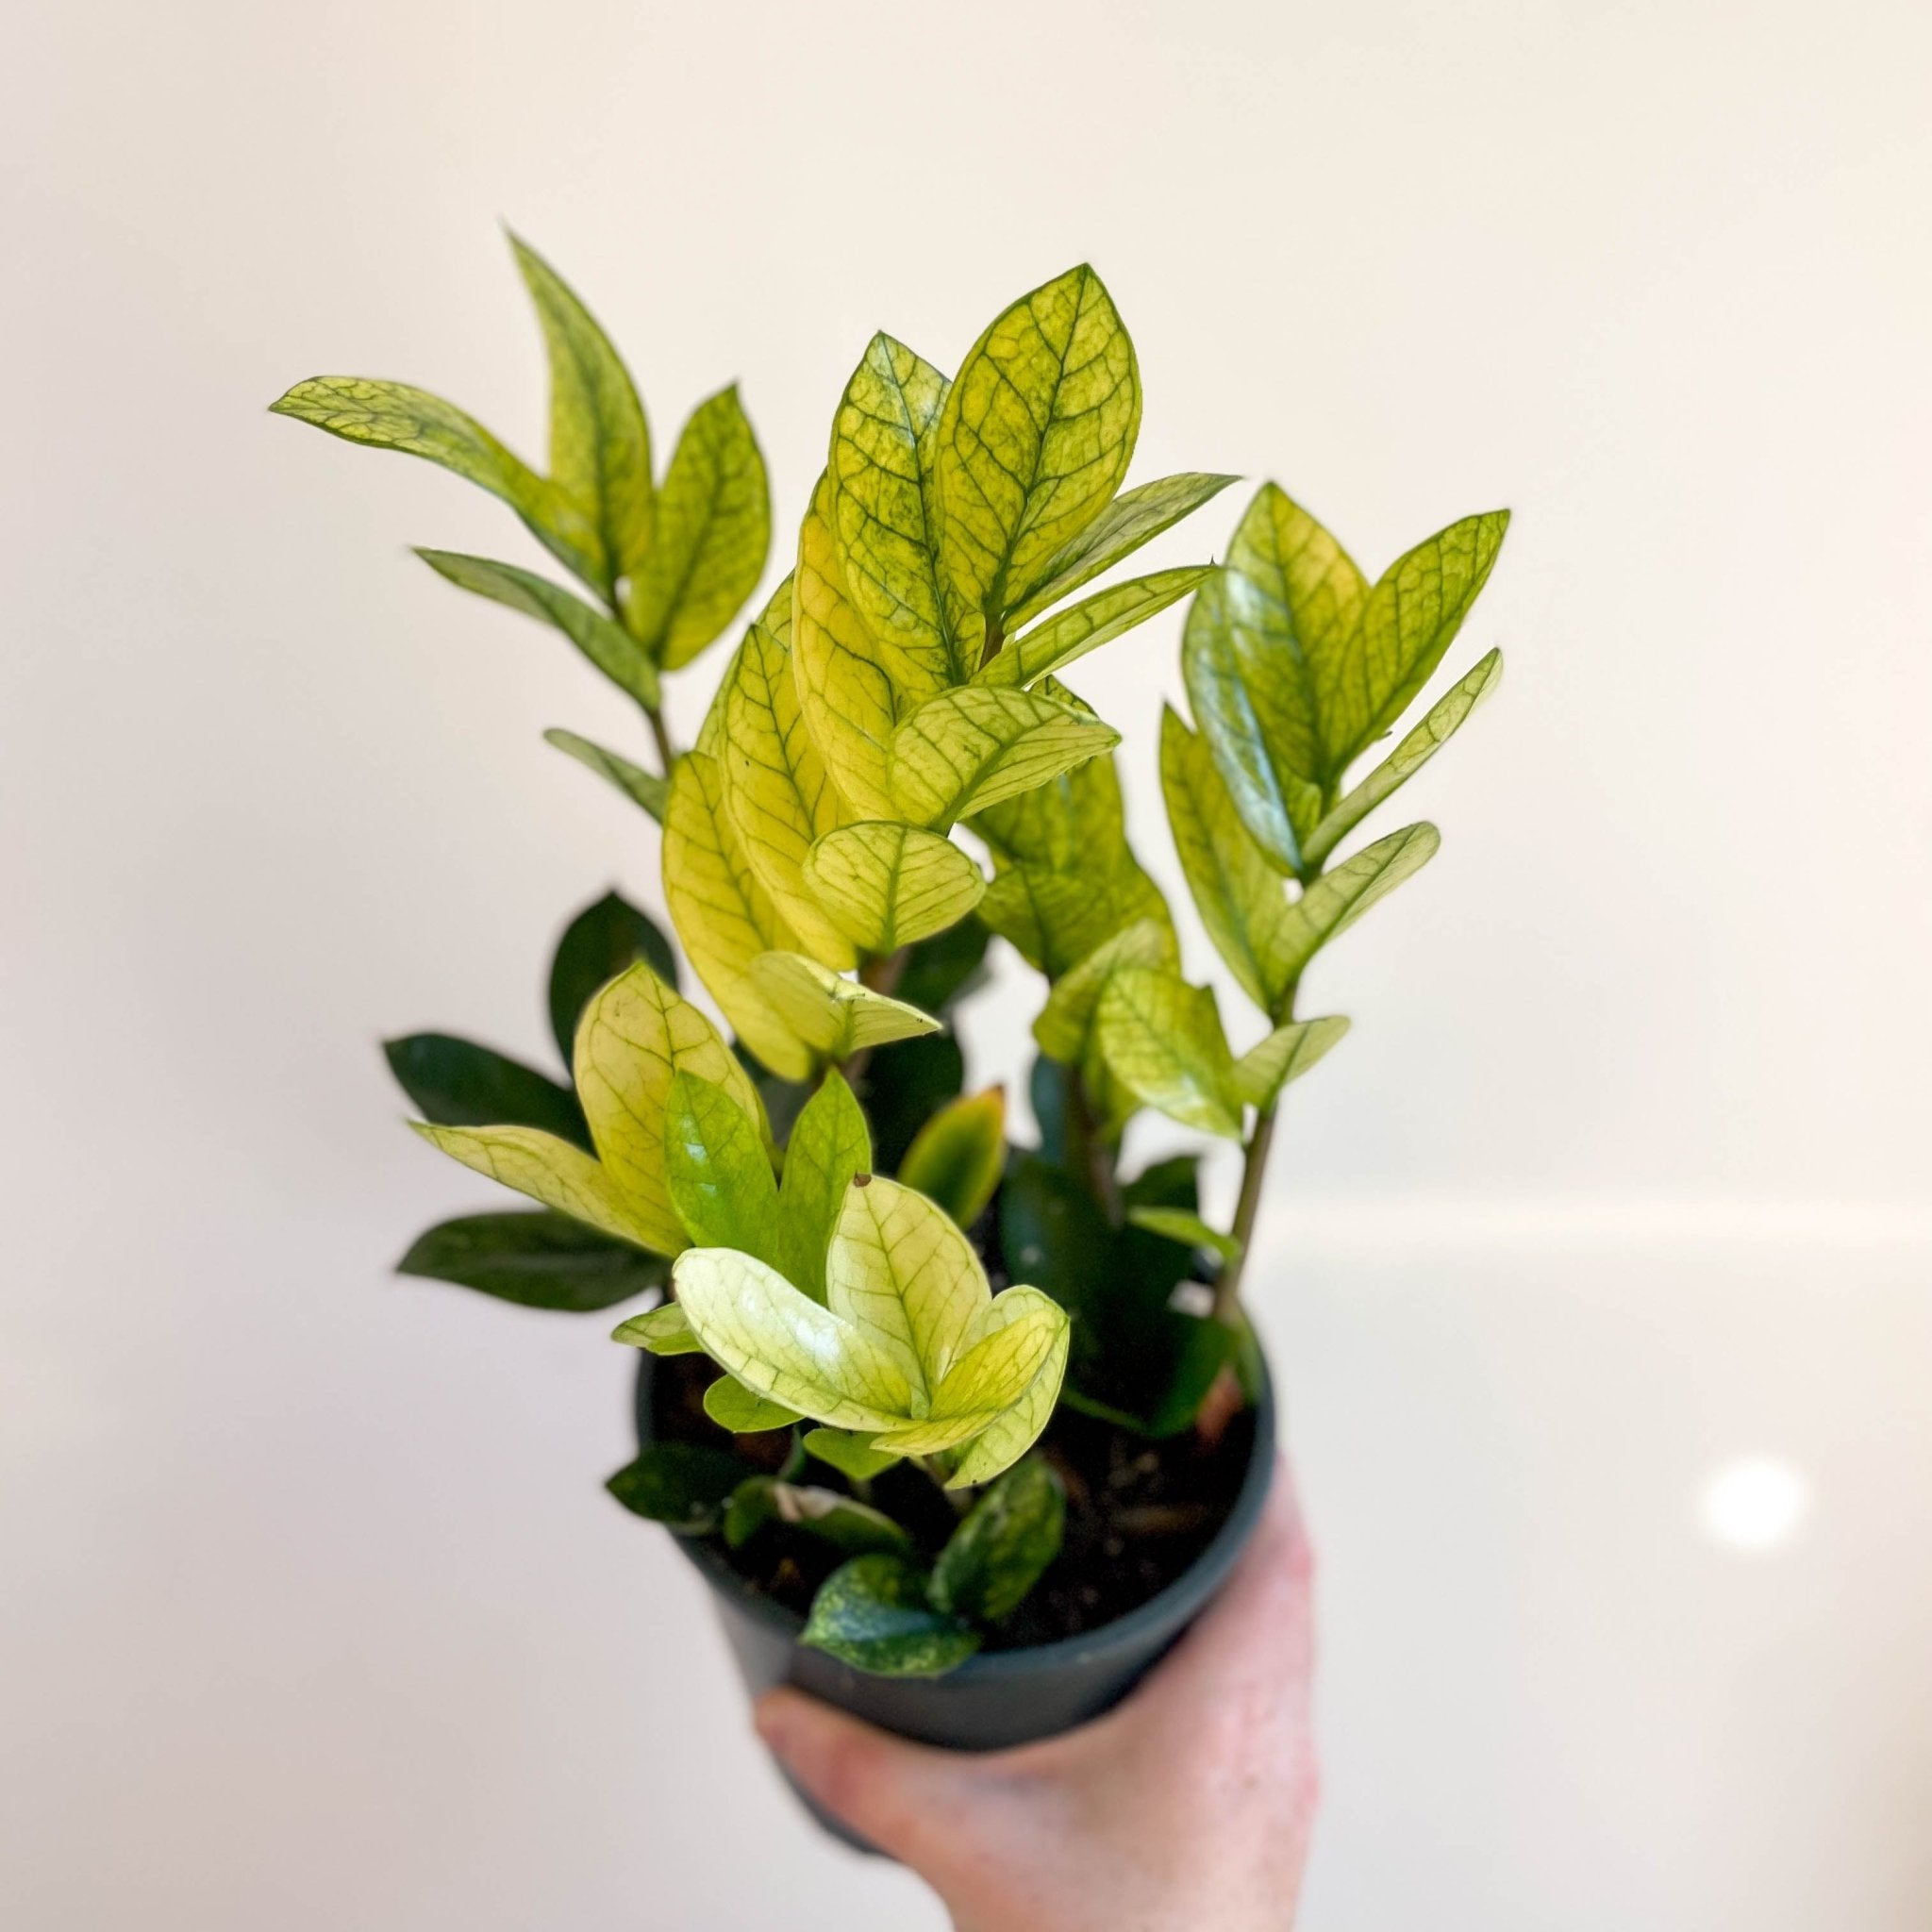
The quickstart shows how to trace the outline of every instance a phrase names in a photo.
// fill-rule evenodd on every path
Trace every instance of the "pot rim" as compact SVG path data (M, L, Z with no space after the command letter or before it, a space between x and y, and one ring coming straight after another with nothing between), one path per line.
M1253 1532L1272 1483L1276 1460L1275 1403L1273 1381L1264 1355L1260 1364L1260 1390L1252 1406L1256 1426L1249 1462L1223 1522L1189 1568L1131 1611L1087 1631L1042 1644L974 1655L932 1681L941 1687L1022 1679L1057 1671L1096 1650L1110 1649L1171 1620L1177 1602L1199 1593L1203 1607L1233 1564ZM737 1603L764 1624L795 1644L805 1630L805 1619L760 1591L701 1538L669 1532L682 1552L714 1590ZM641 1361L638 1410L641 1439L648 1417L647 1389L655 1359L646 1354ZM1212 1578L1206 1591L1199 1587L1203 1572Z

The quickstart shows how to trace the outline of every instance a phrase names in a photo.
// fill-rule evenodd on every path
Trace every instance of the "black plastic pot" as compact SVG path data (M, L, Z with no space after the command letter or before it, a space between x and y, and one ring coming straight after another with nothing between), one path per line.
M886 1729L926 1743L967 1750L992 1750L1030 1742L1075 1726L1116 1705L1175 1641L1223 1585L1256 1526L1264 1503L1274 1461L1274 1408L1272 1386L1263 1375L1249 1464L1228 1516L1193 1565L1167 1588L1128 1614L1088 1633L1037 1647L979 1654L939 1678L893 1678L864 1674L798 1641L804 1624L794 1612L755 1589L718 1551L700 1540L676 1539L710 1586L722 1624L752 1697L781 1684L791 1685ZM641 1444L654 1441L654 1357L641 1355L635 1410ZM806 1799L821 1824L847 1843L873 1850Z

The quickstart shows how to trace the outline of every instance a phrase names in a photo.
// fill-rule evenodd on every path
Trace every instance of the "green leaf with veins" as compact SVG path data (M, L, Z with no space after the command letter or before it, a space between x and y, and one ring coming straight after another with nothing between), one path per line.
M1461 519L1404 555L1378 579L1362 605L1359 629L1344 651L1314 659L1315 679L1332 783L1339 780L1352 759L1393 724L1432 675L1493 567L1510 518L1506 510Z
M872 1169L872 1147L866 1118L844 1077L835 1069L827 1071L818 1091L800 1111L786 1147L779 1200L779 1220L787 1258L780 1270L797 1288L816 1301L824 1302L825 1252L854 1177Z
M902 1458L891 1453L874 1450L870 1435L819 1426L807 1432L803 1440L805 1450L857 1483L868 1482Z
M538 254L512 234L510 238L518 266L535 305L545 340L551 372L550 467L553 479L584 506L598 528L612 581L634 574L651 544L654 511L652 455L646 417L630 376L616 350L577 296Z
M1044 693L968 685L939 694L923 705L894 729L889 747L888 785L900 815L941 833L955 823L1053 779L1118 745L1120 734L1086 712Z
M1492 649L1432 708L1420 724L1405 736L1396 748L1322 819L1304 843L1304 856L1309 865L1321 865L1348 832L1426 764L1501 680L1502 653Z
M1190 610L1183 640L1182 665L1191 703L1238 810L1268 861L1282 873L1299 873L1305 865L1300 841L1320 818L1324 796L1319 779L1322 753L1304 668L1282 640L1265 627L1268 608L1245 578L1226 570L1206 582Z
M612 891L576 914L559 940L552 964L548 989L548 1009L553 1032L567 1065L571 1062L577 1026L586 1007L598 991L637 962L645 962L674 990L679 983L677 961L668 940L650 917Z
M996 686L1030 685L1041 677L1058 671L1177 602L1211 574L1212 566L1188 566L1109 586L1014 638L974 675L974 683Z
M1208 1225L1195 1213L1176 1208L1141 1207L1127 1209L1128 1224L1180 1243L1206 1251L1225 1262L1233 1261L1241 1253L1241 1241Z
M804 861L804 880L824 915L852 942L881 958L954 924L976 907L987 882L970 857L942 835L896 822L868 821L828 831L812 845Z
M1350 1023L1344 1016L1326 1016L1281 1025L1237 1060L1233 1071L1234 1089L1246 1104L1264 1110L1273 1106L1282 1088L1312 1069L1348 1033Z
M723 1506L744 1477L744 1464L734 1455L723 1449L675 1441L650 1444L630 1463L611 1476L605 1485L622 1505L641 1516L662 1523L681 1534L704 1534L715 1524Z
M1189 1126L1239 1141L1242 1135L1241 1102L1233 1085L1233 1064L1211 990L1193 987L1173 971L1126 966L1109 975L1094 1021L1100 1050L1110 1071L1138 1099Z
M599 672L640 703L655 708L660 698L658 672L641 646L615 622L566 590L529 571L486 558L419 547L414 554L451 583L551 625L568 639Z
M426 1032L384 1041L384 1052L393 1076L427 1120L441 1124L465 1126L510 1124L542 1129L591 1150L590 1130L574 1092L543 1074L491 1049L456 1037Z
M543 733L544 741L600 775L662 825L666 815L670 792L669 782L615 753L569 730L554 726Z
M885 1552L853 1557L821 1585L800 1642L824 1652L856 1668L877 1675L938 1676L957 1666L979 1648L981 1639L974 1629L929 1607L924 1574L907 1560Z
M727 1545L739 1549L766 1525L774 1523L805 1532L853 1557L882 1551L909 1557L915 1553L911 1537L892 1519L868 1504L832 1490L789 1483L772 1476L757 1475L741 1483L727 1506L722 1528Z
M408 385L371 378L323 376L298 383L271 407L273 412L303 421L350 441L421 457L468 479L508 503L552 553L583 580L599 589L608 580L603 546L594 524L571 493L530 469L470 416L435 395Z
M673 1300L620 1324L612 1333L611 1339L658 1356L703 1354L702 1344L692 1332L680 1306Z
M980 1093L957 1100L934 1115L920 1131L897 1170L897 1179L943 1208L959 1227L970 1230L987 1207L999 1184L1006 1154L1004 1088L996 1085Z
M718 1425L735 1434L762 1433L790 1426L801 1418L798 1411L762 1396L727 1374L707 1387L703 1400L705 1413Z
M669 670L684 665L722 634L758 584L771 543L769 493L763 458L734 385L701 403L682 430L657 503L652 546L628 584L625 615L654 660Z
M1315 953L1394 888L1422 869L1440 848L1440 835L1432 824L1418 823L1377 841L1311 883L1291 907L1284 933L1284 969L1298 977Z
M1232 475L1187 473L1155 480L1120 493L1088 526L1044 563L1038 582L1019 595L1008 613L1009 625L1018 626L1114 565L1196 509L1239 478Z
M673 1076L664 1107L664 1168L671 1199L692 1243L701 1247L733 1247L752 1255L783 1271L791 1257L781 1230L778 1193L760 1132L737 1100L713 1082L681 1072Z
M957 660L937 567L937 521L932 467L936 433L948 385L943 374L883 332L874 336L847 386L835 419L830 453L831 519L845 591L880 648L881 661L897 688L914 693L935 691L962 679L972 667Z
M1058 1478L1041 1457L1028 1457L1008 1470L987 1488L933 1563L927 1596L934 1608L974 1623L997 1623L1017 1608L1058 1553L1064 1532L1065 1494Z
M603 1165L574 1143L538 1129L518 1126L458 1127L410 1122L414 1131L463 1165L535 1199L553 1209L656 1253L674 1254L682 1244L682 1233L666 1218L641 1209Z
M432 1227L418 1238L397 1264L398 1274L459 1285L520 1306L571 1312L597 1312L663 1287L669 1273L664 1258L610 1238L573 1219L553 1212L514 1210L459 1217Z
M956 635L970 647L1012 606L1054 557L1096 520L1116 493L1131 457L1141 411L1139 374L1130 340L1100 279L1084 263L1024 297L998 316L968 355L947 395L938 426L935 471L940 515L940 561Z
M1094 1020L1102 993L1114 972L1127 966L1178 968L1178 949L1172 928L1154 919L1141 919L1122 929L1084 958L1054 984L1031 1031L1042 1053L1067 1066L1092 1070Z
M837 974L799 952L764 952L752 962L752 976L758 991L800 1041L824 1058L841 1062L860 1049L940 1029L941 1024L927 1014Z
M1160 741L1160 774L1170 827L1190 890L1208 936L1244 991L1272 1019L1291 996L1294 975L1288 938L1289 904L1282 879L1269 865L1236 808L1206 739L1191 731L1171 708L1163 708Z

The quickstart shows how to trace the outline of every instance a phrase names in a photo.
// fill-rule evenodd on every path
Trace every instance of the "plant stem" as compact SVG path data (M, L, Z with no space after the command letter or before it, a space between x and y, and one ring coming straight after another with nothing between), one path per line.
M1253 1236L1276 1119L1273 1106L1257 1117L1256 1128L1246 1147L1241 1186L1231 1232L1240 1246L1238 1254L1224 1266L1215 1289L1214 1316L1232 1326L1241 1313L1240 1288Z
M1000 620L996 617L989 617L987 621L980 663L982 669L995 658L1002 648L1005 639Z
M1069 1069L1066 1086L1067 1099L1066 1127L1068 1170L1085 1177L1090 1191L1112 1223L1120 1222L1121 1199L1114 1151L1100 1129L1090 1094L1078 1068Z
M678 755L674 741L671 737L660 708L645 705L643 708L658 756L662 776L670 778Z

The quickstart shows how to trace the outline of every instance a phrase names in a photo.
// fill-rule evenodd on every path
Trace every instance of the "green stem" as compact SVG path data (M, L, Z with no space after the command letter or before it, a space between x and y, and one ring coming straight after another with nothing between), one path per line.
M1272 1107L1258 1115L1256 1128L1246 1146L1241 1186L1231 1232L1240 1245L1238 1253L1224 1267L1215 1289L1214 1312L1216 1318L1232 1326L1241 1313L1240 1287L1251 1246L1275 1122L1275 1112Z
M1122 1205L1114 1150L1100 1128L1091 1096L1078 1068L1068 1070L1066 1127L1068 1170L1085 1179L1090 1191L1112 1223L1120 1223Z
M643 708L660 762L661 774L668 779L671 775L678 755L674 741L671 737L660 708L645 704Z

